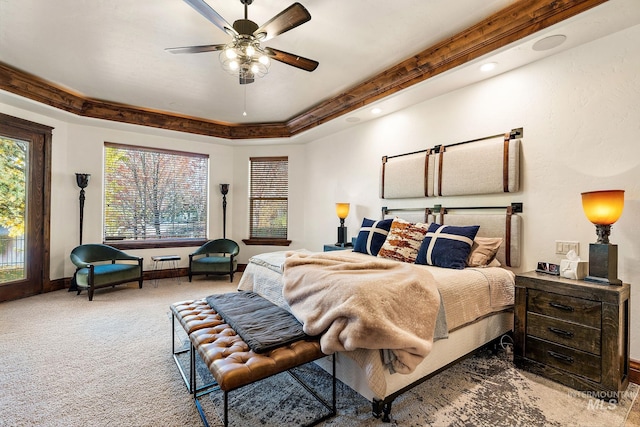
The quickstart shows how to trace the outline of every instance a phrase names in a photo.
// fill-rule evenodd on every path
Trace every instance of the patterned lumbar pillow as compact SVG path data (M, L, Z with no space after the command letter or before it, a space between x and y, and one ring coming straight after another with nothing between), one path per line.
M376 256L386 239L392 224L393 219L379 220L375 221L367 218L364 218L354 246L354 251L375 256Z
M416 260L416 264L431 265L445 268L460 269L465 268L467 258L469 254L475 237L480 226L451 226L432 223L429 228L421 245Z
M414 263L420 247L428 228L428 224L418 223L411 223L396 217L393 221L387 238L378 252L378 257L392 259L403 262Z

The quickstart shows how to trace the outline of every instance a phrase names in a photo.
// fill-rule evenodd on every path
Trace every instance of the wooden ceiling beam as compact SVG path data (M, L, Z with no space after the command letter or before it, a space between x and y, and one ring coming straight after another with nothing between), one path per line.
M415 55L341 94L319 104L284 123L235 124L193 117L85 97L73 91L51 83L6 64L0 63L0 89L81 116L228 139L288 138L355 110L477 58L608 1L604 0L519 0L475 25Z
M491 52L603 3L609 0L520 0L462 32L431 47L366 81L342 94L328 100L290 120L287 124L293 134L299 133L364 106Z

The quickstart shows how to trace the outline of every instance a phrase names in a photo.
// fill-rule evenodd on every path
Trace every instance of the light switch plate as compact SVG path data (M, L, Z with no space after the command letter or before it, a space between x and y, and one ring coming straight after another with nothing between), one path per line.
M555 240L555 253L561 255L566 255L571 249L579 256L579 241L567 241Z

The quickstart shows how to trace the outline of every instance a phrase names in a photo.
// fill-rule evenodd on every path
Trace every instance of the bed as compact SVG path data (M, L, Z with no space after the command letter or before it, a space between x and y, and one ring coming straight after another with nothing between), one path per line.
M435 325L426 356L404 371L393 368L393 356L383 349L359 348L336 352L336 376L344 383L373 403L373 415L389 420L393 400L402 393L422 382L483 346L501 337L513 329L514 274L509 268L518 266L520 259L521 204L515 204L504 208L444 208L412 210L391 210L383 208L382 220L395 224L405 222L414 225L445 224L462 229L470 225L479 226L473 240L500 240L499 247L494 246L492 255L477 266L460 269L410 263L388 257L381 261L382 267L387 268L387 263L402 264L401 274L412 277L433 277L439 298L435 308ZM239 290L253 291L299 316L299 305L291 290L294 267L302 265L308 260L322 264L342 262L349 263L369 263L380 257L362 251L360 234L355 246L360 252L349 249L324 253L316 253L304 250L266 253L251 258L239 284ZM328 277L309 275L309 270L299 270L299 277L309 277L304 286L315 285L313 277ZM362 229L370 231L379 225L380 221L369 220L377 225L372 226L364 221ZM316 363L328 371L331 367L320 361ZM326 298L335 287L320 296ZM382 240L388 240L390 232ZM384 245L378 250L384 252Z

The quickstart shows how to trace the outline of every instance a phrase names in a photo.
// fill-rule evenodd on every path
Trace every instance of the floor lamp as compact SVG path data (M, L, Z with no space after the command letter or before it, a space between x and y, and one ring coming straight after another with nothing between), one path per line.
M226 209L227 205L226 196L228 194L229 188L229 184L220 184L220 190L223 196L223 205L222 203L223 209L223 238L226 238Z
M88 186L90 174L86 174L76 173L76 182L79 188L80 186L79 205L80 218L79 221L79 244L82 245L83 235L83 218L84 212L85 192L84 188ZM68 291L77 291L76 276L74 272Z
M90 174L86 174L76 173L76 180L78 187L80 187L79 203L80 205L80 223L79 228L80 232L79 237L79 244L82 245L83 235L83 217L85 197L85 189L88 185L90 177Z

